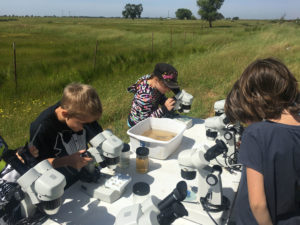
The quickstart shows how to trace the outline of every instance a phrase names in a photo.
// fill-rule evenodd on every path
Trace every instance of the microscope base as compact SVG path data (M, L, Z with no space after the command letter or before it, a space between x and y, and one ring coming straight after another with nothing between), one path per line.
M194 222L198 224L205 225L215 225L215 224L206 211L205 211L200 203L184 202L182 202L188 212L188 216L183 217L183 218ZM228 212L228 209L227 211L213 212L208 212L218 225L226 224Z
M185 124L186 125L186 129L190 129L188 128L192 127L193 123L191 118L186 116L180 115L177 116L177 115L174 117L172 118L174 119Z
M118 192L120 191L110 189L105 187L104 183L91 183L81 182L81 189L88 195L92 197L100 200L105 202L112 203L120 198L123 192Z
M98 199L105 202L111 203L119 199L124 192L127 185L131 180L131 176L122 174L117 174L113 176L111 176L107 174L102 174L102 176L98 181L97 183L93 183L81 182L81 187L84 192L85 192L90 196Z

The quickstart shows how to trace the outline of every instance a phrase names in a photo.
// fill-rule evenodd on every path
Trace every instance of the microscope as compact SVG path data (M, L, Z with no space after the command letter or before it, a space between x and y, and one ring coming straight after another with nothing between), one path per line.
M17 182L25 194L24 198L21 202L21 212L24 217L30 217L35 212L36 206L43 211L48 215L53 215L57 213L61 205L61 197L64 192L64 188L66 184L66 181L64 176L52 167L48 160L43 160L19 178Z
M123 142L117 137L109 130L104 130L104 131L96 135L89 143L91 147L87 149L86 155L94 159L84 168L87 172L86 177L91 177L91 179L87 179L81 180L81 189L85 192L90 196L106 202L111 203L115 201L120 198L124 191L127 185L131 180L130 175L116 174L112 176L108 174L101 173L97 173L98 169L97 167L105 168L106 167L112 170L115 169L120 159L121 152L123 147Z
M207 118L205 121L206 136L208 141L217 141L215 140L221 141L225 143L227 147L221 155L210 162L214 165L219 165L225 167L236 168L238 152L240 142L243 130L243 126L238 122L232 125L227 118L224 111L225 100L222 100L215 102L214 106L215 116Z
M61 205L61 198L64 192L64 188L66 185L66 181L64 175L63 175L52 167L48 160L44 160L38 163L32 168L26 164L23 164L16 156L16 151L12 150L7 150L2 154L3 159L14 169L21 175L17 180L19 186L15 189L13 199L20 202L21 214L22 218L28 218L32 217L35 213L37 209L49 215L53 215L57 213Z
M64 176L52 167L52 165L46 160L41 161L32 168L28 167L28 165L22 163L15 155L15 151L11 150L7 150L3 155L3 159L13 167L20 175L17 182L21 188L16 188L13 198L20 202L21 210L21 215L25 218L32 217L36 211L37 208L49 215L52 215L57 213L61 205L61 197L64 192L64 188L66 184L66 181Z
M174 110L176 110L181 113L189 113L191 108L191 105L193 100L193 96L185 91L186 90L175 89L174 92L175 94L174 99L176 102L174 108Z
M181 113L189 113L190 111L193 100L194 97L190 94L188 93L184 90L176 89L171 90L174 92L175 96L173 97L175 101L175 102L173 113L167 116L173 119L175 119L186 124L188 130L192 125L192 119L186 116L184 116L174 113L176 111L180 112Z
M185 198L187 194L187 185L185 181L180 181L175 188L166 198L161 201L156 197L152 196L147 199L140 204L135 204L122 209L118 214L114 225L169 225L173 223L177 219L184 216L188 215L187 211L181 202Z
M190 150L186 150L179 153L178 158L179 165L181 169L181 177L187 180L194 180L198 173L198 186L189 189L187 198L183 202L183 204L189 212L189 216L186 219L205 225L210 225L221 224L226 212L229 208L230 204L229 199L224 196L222 192L222 183L221 178L222 168L219 166L210 166L210 161L220 155L227 148L224 142L218 140L215 145L207 149L199 149L195 148Z

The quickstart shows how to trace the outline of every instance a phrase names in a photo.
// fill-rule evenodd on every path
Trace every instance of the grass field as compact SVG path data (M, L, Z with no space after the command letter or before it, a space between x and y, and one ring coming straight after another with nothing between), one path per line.
M10 21L5 18L0 18L0 135L4 137L11 148L15 148L25 143L29 137L29 126L42 110L53 104L60 99L64 86L71 82L80 82L90 84L96 88L100 96L104 110L103 116L99 122L105 128L109 128L125 141L129 140L126 134L127 129L126 120L130 107L132 94L127 93L126 88L134 82L142 75L150 73L157 62L167 62L173 64L179 72L179 82L181 86L195 97L190 116L205 118L211 114L214 101L224 98L245 67L256 58L269 57L275 57L280 59L288 66L298 79L300 78L300 25L294 22L264 21L218 21L213 24L213 28L209 29L207 23L199 20L191 21L165 20L141 20L74 18L20 18ZM14 82L13 45L15 41L17 58L17 89ZM94 68L96 41L98 41L98 47L96 55L96 63ZM153 52L152 49L152 33L153 35Z

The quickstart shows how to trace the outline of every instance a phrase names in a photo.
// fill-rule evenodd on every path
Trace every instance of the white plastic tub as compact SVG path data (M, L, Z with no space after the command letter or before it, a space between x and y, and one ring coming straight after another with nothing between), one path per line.
M165 118L154 118L150 117L140 122L136 125L128 130L127 133L129 135L130 139L131 148L135 151L137 147L144 146L149 148L149 157L160 159L166 159L170 155L177 149L181 142L186 126L185 124L176 120ZM161 141L153 139L148 137L142 136L142 134L151 129L156 129L173 132L177 134L175 137L168 141Z

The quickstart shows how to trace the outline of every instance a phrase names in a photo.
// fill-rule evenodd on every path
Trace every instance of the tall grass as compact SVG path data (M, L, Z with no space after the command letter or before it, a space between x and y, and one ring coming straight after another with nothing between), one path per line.
M105 111L99 122L105 128L110 128L125 141L129 140L126 134L127 127L126 121L133 95L126 92L126 88L136 81L140 76L152 71L155 63L164 61L173 64L179 72L179 82L183 88L195 96L190 116L205 118L211 114L214 101L225 98L232 85L247 65L256 58L269 57L276 57L285 62L295 75L299 78L300 67L299 63L300 55L299 25L292 23L271 23L267 21L217 21L211 30L204 21L147 20L102 19L70 18L19 18L14 21L0 21L0 135L6 139L11 148L15 148L25 143L29 136L29 125L38 116L40 112L60 99L64 86L71 82L80 82L90 84L96 88L100 96ZM15 89L12 45L15 41L17 48L17 61L18 89ZM97 39L99 44L96 56L96 66L94 71L95 48ZM154 36L154 50L152 53L152 31ZM172 49L171 46L171 29L172 31Z

